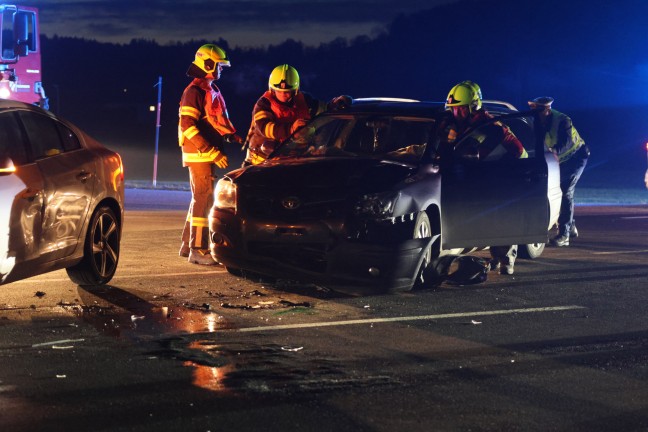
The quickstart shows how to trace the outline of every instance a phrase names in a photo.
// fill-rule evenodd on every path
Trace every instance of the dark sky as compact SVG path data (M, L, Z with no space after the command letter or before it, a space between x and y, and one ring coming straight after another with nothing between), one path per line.
M19 1L19 5L34 6L40 8L41 32L46 35L73 36L108 42L127 43L134 39L153 39L162 44L170 42L206 39L211 40L226 39L230 46L255 47L281 43L287 39L292 39L316 46L323 42L328 42L338 37L351 38L360 35L372 36L384 30L398 14L408 14L458 0L207 0L34 0Z

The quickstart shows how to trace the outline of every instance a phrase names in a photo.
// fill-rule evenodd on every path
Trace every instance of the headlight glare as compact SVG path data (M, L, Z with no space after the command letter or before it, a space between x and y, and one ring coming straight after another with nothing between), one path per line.
M236 212L237 190L237 185L227 178L223 178L218 181L216 185L215 190L214 197L215 201L214 205L218 208L223 209L228 209Z

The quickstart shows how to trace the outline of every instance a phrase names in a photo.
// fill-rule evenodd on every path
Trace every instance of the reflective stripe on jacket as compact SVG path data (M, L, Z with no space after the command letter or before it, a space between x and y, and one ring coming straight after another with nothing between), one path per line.
M224 99L220 91L216 85L204 79L194 79L183 92L179 110L178 141L183 153L183 167L190 163L212 163L217 156L223 151L223 135L235 133L235 129L229 118Z
M326 109L326 104L313 98L308 93L298 92L288 104L280 103L269 89L261 97L254 106L252 122L247 136L248 150L245 161L255 165L263 162L275 147L282 141L288 138L293 131L294 122L300 119L308 120Z

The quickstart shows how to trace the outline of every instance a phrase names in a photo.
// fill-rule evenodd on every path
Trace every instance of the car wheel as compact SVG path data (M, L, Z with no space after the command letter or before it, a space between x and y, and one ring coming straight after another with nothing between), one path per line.
M95 210L91 219L84 243L84 254L82 260L76 265L66 269L71 280L79 285L101 285L110 281L115 273L118 264L120 244L120 224L112 210L106 205Z
M518 254L521 258L528 259L534 259L539 257L543 252L545 247L545 243L536 243L532 244L519 245L518 249Z
M428 238L432 236L431 226L429 218L426 213L423 211L418 214L414 224L413 239ZM424 252L424 257L416 275L412 289L414 290L422 288L426 282L426 271L430 265L431 259L431 246Z

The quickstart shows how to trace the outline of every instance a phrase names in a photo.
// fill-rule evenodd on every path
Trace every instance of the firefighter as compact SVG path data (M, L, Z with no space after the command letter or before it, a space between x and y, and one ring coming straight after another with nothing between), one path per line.
M252 111L252 122L247 137L245 146L248 150L242 166L259 164L266 160L279 143L289 137L292 133L301 128L314 116L326 110L341 109L351 104L353 99L349 96L343 95L335 98L328 103L313 98L310 94L300 91L300 79L297 70L288 64L283 64L274 68L269 76L268 89L257 101Z
M530 108L535 109L535 118L537 138L545 143L546 147L556 154L559 160L562 196L561 207L558 222L558 234L550 240L550 245L560 247L569 246L570 238L576 238L578 234L574 219L574 194L576 185L586 166L590 151L572 123L570 117L551 108L554 99L550 97L539 97L528 102Z
M470 81L463 81L452 88L448 94L445 106L451 111L452 116L449 122L443 129L443 134L447 134L444 141L453 149L458 137L469 131L471 138L476 141L479 160L487 158L495 148L502 145L506 151L507 157L514 159L526 158L528 155L522 144L509 128L498 120L482 127L479 126L495 118L483 108L481 90L478 85ZM517 245L507 245L489 247L492 259L490 265L492 270L499 269L501 274L510 275L514 274L514 265L517 254Z
M228 159L224 151L224 142L242 143L242 139L236 134L236 130L229 118L224 98L215 83L220 77L223 67L230 67L230 62L224 50L214 44L205 44L197 50L194 60L188 68L187 75L193 79L185 89L180 102L179 119L179 144L182 149L182 165L188 168L191 188L192 198L182 235L182 245L178 255L188 258L189 263L208 265L218 264L211 256L209 250L209 236L208 215L213 203L214 166L223 169L228 167Z

